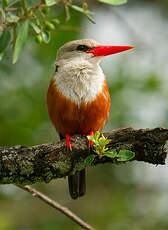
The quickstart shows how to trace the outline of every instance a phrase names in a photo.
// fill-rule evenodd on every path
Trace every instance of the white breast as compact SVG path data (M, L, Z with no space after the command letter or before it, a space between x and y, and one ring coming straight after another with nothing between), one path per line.
M79 104L84 101L87 102L91 101L95 99L97 94L98 94L103 91L102 90L104 83L105 76L104 75L102 70L98 64L94 64L90 63L87 61L78 61L74 62L70 62L65 64L65 63L59 66L58 71L55 75L54 77L55 79L55 83L59 91L60 90L64 96Z

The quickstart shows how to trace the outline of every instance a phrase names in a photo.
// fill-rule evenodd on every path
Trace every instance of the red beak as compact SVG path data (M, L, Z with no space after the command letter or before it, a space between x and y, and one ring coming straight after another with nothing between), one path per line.
M101 56L105 56L121 52L134 48L134 46L98 46L94 48L93 48L86 52L88 53L92 53L93 55L93 57Z

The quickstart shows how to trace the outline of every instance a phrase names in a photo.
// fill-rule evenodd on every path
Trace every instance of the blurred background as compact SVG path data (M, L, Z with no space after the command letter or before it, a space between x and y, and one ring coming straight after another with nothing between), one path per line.
M10 48L0 65L0 145L23 145L27 146L50 142L58 140L58 136L48 117L46 106L46 94L49 82L54 72L54 65L57 49L66 42L75 39L92 38L106 45L135 45L135 49L124 53L105 57L101 64L107 77L111 98L111 107L110 116L104 130L109 130L120 127L131 126L135 128L153 128L159 126L168 127L168 61L167 57L168 47L168 0L129 0L126 5L115 7L103 4L98 4L94 1L87 1L94 14L95 25L90 23L81 13L71 10L71 18L66 30L53 31L50 44L37 44L33 39L29 39L19 60L15 65L11 65L11 52ZM119 166L109 164L88 168L87 183L87 195L76 201L70 199L68 192L66 179L54 180L48 184L42 183L33 186L69 208L89 223L99 230L127 230L131 229L138 230L168 230L168 224L168 170L167 166L154 166L140 162L134 162ZM0 230L80 230L78 226L69 219L32 196L12 185L0 185ZM60 7L56 12L63 25L66 26L64 9Z

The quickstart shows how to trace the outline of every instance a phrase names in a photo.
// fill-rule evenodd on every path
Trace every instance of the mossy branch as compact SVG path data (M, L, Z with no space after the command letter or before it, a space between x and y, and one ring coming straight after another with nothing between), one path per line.
M65 140L55 143L44 144L31 147L16 146L10 147L0 147L0 184L32 184L38 182L49 182L53 179L64 177L86 167L85 160L88 155L93 154L93 150L88 151L88 141L86 137L77 135L72 137L72 152L67 152L66 147ZM159 164L164 165L167 152L165 145L168 138L168 129L164 128L146 129L142 129L136 130L130 127L123 128L104 133L104 134L110 141L107 148L115 149L118 153L121 150L129 150L135 153L135 157L130 160L142 161L158 165ZM104 156L102 158L96 157L92 163L92 165L102 164L108 162L108 163L119 164L119 162L115 159Z

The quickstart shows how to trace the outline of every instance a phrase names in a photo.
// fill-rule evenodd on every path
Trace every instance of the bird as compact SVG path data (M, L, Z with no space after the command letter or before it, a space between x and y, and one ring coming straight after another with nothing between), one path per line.
M135 48L132 46L105 46L92 39L83 39L79 40L75 40L68 42L58 49L55 65L55 72L50 82L47 93L47 107L49 116L55 128L58 132L61 139L65 138L67 147L72 152L71 140L72 140L71 136L76 134L85 135L93 135L97 131L101 131L108 119L110 108L110 96L108 88L107 81L102 69L99 64L102 57ZM72 199L76 199L84 195L86 191L85 169L76 172L74 175L68 175L69 192ZM88 142L89 148L92 143Z

